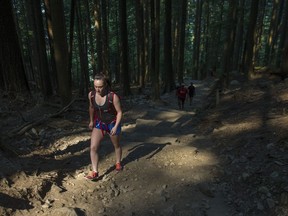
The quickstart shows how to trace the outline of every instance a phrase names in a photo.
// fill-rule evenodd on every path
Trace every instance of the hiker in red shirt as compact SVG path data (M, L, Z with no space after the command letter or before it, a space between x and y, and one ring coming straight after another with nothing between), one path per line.
M186 87L185 89L185 85L183 82L180 87L177 89L176 94L178 98L178 105L180 110L183 110L184 108L185 99L186 99L188 91Z

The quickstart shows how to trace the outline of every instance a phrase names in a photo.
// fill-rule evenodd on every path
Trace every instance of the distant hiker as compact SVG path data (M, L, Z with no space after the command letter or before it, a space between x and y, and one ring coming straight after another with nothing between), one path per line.
M185 88L185 84L183 82L179 88L178 87L176 91L176 95L178 98L178 105L180 110L183 110L184 109L184 105L186 97L188 92L187 88Z
M188 91L189 97L190 107L192 105L192 101L195 94L195 85L194 87L193 82L191 82L189 88L188 86Z
M98 169L99 157L98 152L100 148L100 144L105 134L109 135L112 143L114 146L116 157L116 171L122 170L121 161L122 153L122 149L119 143L120 140L121 128L122 110L120 100L118 95L110 90L109 85L109 81L104 74L100 73L95 75L94 80L94 91L89 92L88 96L89 100L89 118L90 116L89 128L92 129L90 147L90 157L92 165L92 169L86 177L88 179L92 180L96 179L99 175Z

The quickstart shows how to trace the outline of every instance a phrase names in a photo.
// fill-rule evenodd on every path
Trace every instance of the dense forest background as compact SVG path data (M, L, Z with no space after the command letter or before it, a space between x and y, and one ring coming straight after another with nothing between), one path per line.
M179 82L183 82L184 78L201 80L209 76L219 77L223 86L229 86L230 81L240 76L245 80L253 79L264 68L285 78L288 73L288 0L282 0L173 0L136 0L112 0L108 1L98 0L91 1L85 0L32 0L1 0L0 5L0 88L2 92L14 94L24 93L30 95L38 102L44 101L51 96L59 96L62 105L66 105L71 101L74 94L86 96L91 87L91 81L95 73L101 71L108 74L113 84L118 84L124 97L131 94L131 85L138 85L140 92L148 84L152 86L152 96L154 100L159 99L162 93L172 91Z

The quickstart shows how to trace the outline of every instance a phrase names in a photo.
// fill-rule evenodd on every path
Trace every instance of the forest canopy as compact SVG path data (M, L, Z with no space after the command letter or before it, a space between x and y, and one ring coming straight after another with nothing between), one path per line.
M148 83L152 83L153 99L158 100L162 93L172 91L178 83L183 82L184 78L199 80L212 76L219 78L225 86L229 86L229 82L235 77L240 76L247 80L253 78L259 68L268 68L280 74L283 79L288 75L288 0L222 0L218 1L204 0L165 0L137 1L117 0L103 1L99 0L89 1L46 0L42 1L20 0L5 0L0 2L0 57L1 61L0 72L1 90L5 92L26 92L44 100L52 95L59 95L64 106L71 101L73 91L80 95L87 95L91 87L91 80L94 74L101 71L108 74L113 84L118 84L124 96L131 94L131 85L137 85L141 91Z

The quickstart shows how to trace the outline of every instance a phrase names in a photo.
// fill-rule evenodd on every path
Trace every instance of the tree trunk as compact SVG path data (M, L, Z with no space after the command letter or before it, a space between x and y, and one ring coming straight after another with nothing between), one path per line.
M221 2L219 4L219 9L220 13L218 15L217 19L219 20L218 22L220 23L216 31L216 37L214 40L214 44L216 48L213 54L218 57L221 56L223 49L221 49L219 45L222 44L222 33L223 23L222 25L224 18L224 5L226 1L227 0L221 0ZM214 62L212 71L214 72L211 72L216 74L216 76L221 76L222 74L222 70L224 70L220 67L219 66L220 62L219 59L215 58L213 58Z
M211 20L210 18L211 10L210 2L205 2L203 6L204 21L203 26L203 34L205 35L203 38L203 61L206 63L203 65L203 69L204 73L202 74L202 78L208 77L206 76L208 75L207 72L208 72L210 67L211 67L211 60L212 60L209 49L213 48L212 47L210 41L211 43L211 36L212 36L210 28ZM191 32L190 28L187 32ZM189 73L190 75L190 70ZM193 79L193 76L192 77Z
M236 30L235 41L233 57L233 70L237 70L239 73L241 62L241 55L243 48L242 44L243 38L243 31L244 13L244 6L245 0L240 0L238 12L237 17L237 26Z
M275 45L277 42L279 31L280 19L279 18L283 7L283 3L285 3L281 0L274 0L273 2L273 6L270 23L269 31L268 40L266 44L265 55L265 62L271 62L274 60L275 54Z
M58 84L58 92L61 98L62 106L68 105L71 100L72 96L71 83L71 75L68 71L68 50L66 36L66 31L64 15L63 1L57 0L50 0L51 16L53 36L54 52L54 57L56 65Z
M279 42L277 56L276 62L276 66L279 67L281 64L282 59L283 61L283 52L285 49L286 48L282 49L282 47L285 47L285 38L288 37L288 31L287 33L288 23L288 1L285 1L284 4L283 8L284 8L282 16L282 21L281 26L279 32L279 38L280 36Z
M73 46L74 34L74 30L75 16L76 4L75 0L71 0L71 4L70 19L69 37L68 52L68 72L70 71L71 75L72 69L72 62Z
M150 21L149 16L149 1L144 0L144 6L143 4L144 10L144 47L144 60L145 70L142 72L145 74L142 74L143 83L146 83L150 77L149 78L150 73L149 75L150 68L149 53L149 47L150 46L149 39L149 19Z
M155 101L160 99L160 95L159 76L159 67L160 49L160 45L159 41L160 33L159 25L160 19L160 2L157 0L151 0L151 39L152 42L151 47L151 53L152 51L151 60L151 68L152 88L152 99Z
M172 1L172 9L173 13L172 26L172 59L173 63L172 64L174 73L178 80L179 83L178 69L177 66L178 66L179 54L179 50L180 32L181 31L180 29L181 11L180 6L181 8L181 4L179 4L179 2Z
M87 17L87 30L89 39L89 43L91 59L91 66L93 73L94 74L95 74L97 70L96 69L96 65L95 52L93 40L93 37L91 29L91 17L90 13L89 0L85 0L85 5Z
M281 71L287 78L288 74L288 39L286 39L286 44L283 51L283 58L281 66ZM288 30L287 29L286 34L288 34Z
M199 64L200 56L200 52L201 34L201 25L202 7L202 2L201 0L197 0L196 3L196 12L195 25L194 36L193 51L192 68L192 72L194 75L195 79L200 79L200 62ZM183 82L182 81L178 79L179 82Z
M101 21L100 4L100 0L94 0L95 6L94 10L94 14L95 24L94 23L96 35L96 41L97 59L97 64L96 68L97 72L101 72L103 69L102 52L102 48L101 31L102 25ZM93 75L95 75L94 73Z
M108 38L109 36L108 31L107 14L107 8L106 1L101 1L101 5L102 11L101 15L102 19L101 25L102 23L102 30L101 28L102 36L102 55L103 69L103 73L108 74L106 75L111 75L109 69L109 53L108 42L109 42Z
M230 54L233 53L233 48L235 40L235 29L237 6L237 1L231 0L229 2L229 12L227 22L227 26L226 39L224 44L224 48L223 63L222 61L223 67L222 65L223 70L223 74L225 78L222 80L224 87L227 87L229 84L230 77L229 76L232 69L233 55Z
M76 8L76 12L77 20L76 18L77 24L78 45L80 64L80 69L81 67L80 74L81 72L80 77L81 77L80 81L79 94L82 95L87 95L88 93L89 80L88 71L88 60L87 49L88 51L87 44L87 29L86 20L82 17L87 17L86 15L84 16L82 14L82 8L83 8L80 1L77 1Z
M250 11L249 24L246 39L245 47L244 51L243 64L243 73L247 75L248 78L252 78L253 68L254 68L253 61L254 55L254 51L255 33L256 35L255 29L257 18L258 12L258 8L259 0L251 0L251 7Z
M119 2L119 6L120 26L120 73L122 78L122 82L123 96L127 96L131 94L130 87L130 77L128 59L128 39L127 30L126 11L126 0L122 0Z
M42 14L41 11L41 2L38 0L36 1L32 1L31 4L33 7L34 20L35 24L34 26L35 31L34 31L36 50L35 50L38 56L38 63L39 71L38 71L40 79L41 91L44 97L44 99L52 95L52 86L51 81L49 77L49 70L47 57L46 50L46 44L45 37Z
M0 1L0 57L1 61L0 68L0 89L7 91L12 91L25 93L28 92L28 84L26 78L20 49L19 42L16 30L16 26L14 22L14 17L12 7L12 1Z
M50 73L50 78L52 86L53 92L54 93L58 92L58 86L57 73L56 64L54 56L54 50L53 35L52 26L51 13L50 4L50 0L44 0L45 10L46 21L48 37L50 39L48 40L50 49L50 58L48 58ZM50 59L50 63L49 61Z
M177 66L178 76L178 80L179 82L183 82L184 68L184 54L185 40L186 29L187 11L187 0L182 0L181 11L180 31L180 34L179 39L180 37L179 44L179 48Z
M136 13L137 33L137 66L138 64L137 71L137 77L139 77L140 90L141 89L143 89L145 84L143 74L145 77L145 56L144 47L145 43L144 38L144 24L143 5L143 0L138 0L140 1L136 1Z
M175 85L174 80L175 80L173 71L172 56L172 45L171 26L171 16L172 18L171 9L171 0L166 0L165 9L165 17L164 36L164 68L165 82L164 92L168 92L172 91L175 87Z

